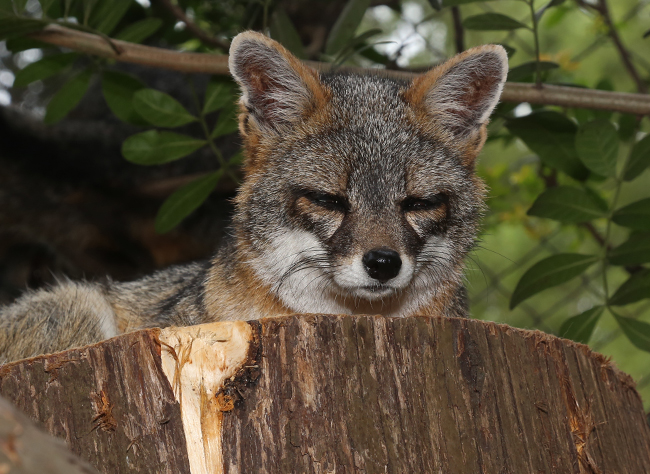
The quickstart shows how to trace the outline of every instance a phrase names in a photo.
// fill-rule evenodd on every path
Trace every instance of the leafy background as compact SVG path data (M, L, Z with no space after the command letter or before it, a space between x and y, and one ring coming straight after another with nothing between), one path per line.
M124 158L134 164L164 166L205 153L213 164L171 191L158 210L155 227L158 233L173 233L212 193L237 182L241 154L237 152L233 83L226 77L186 76L182 92L171 93L110 61L36 43L25 35L53 22L123 40L199 52L226 53L229 39L244 28L264 30L300 57L345 65L421 71L447 58L459 50L483 43L501 43L509 49L510 81L558 84L609 91L647 93L650 70L650 9L647 1L621 0L502 0L498 1L432 0L315 2L309 8L323 17L315 20L300 3L264 0L208 2L203 0L161 1L18 1L0 0L0 105L17 107L53 125L73 115L84 97L99 94L116 117L133 127L120 148ZM648 407L650 402L650 269L650 143L648 119L615 112L502 102L492 118L489 138L477 169L490 185L489 210L479 246L471 256L467 276L473 316L526 328L534 328L580 341L613 358L621 369L633 375Z

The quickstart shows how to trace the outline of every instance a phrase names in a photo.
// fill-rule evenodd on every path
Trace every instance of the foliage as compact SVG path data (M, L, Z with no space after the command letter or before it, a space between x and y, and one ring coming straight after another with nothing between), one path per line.
M194 23L216 39L212 44L182 29L158 8L143 8L131 1L41 0L40 8L27 10L25 1L0 0L0 39L6 39L8 48L16 53L35 45L24 37L53 23L94 33L131 42L163 42L187 50L224 52L219 44L243 28L256 27L268 32L299 57L365 66L402 66L409 37L424 37L422 30L441 26L454 31L457 45L496 42L503 44L518 64L510 69L509 81L562 84L577 87L646 92L650 63L621 41L619 32L647 6L647 1L625 3L632 7L620 21L612 21L613 2L548 0L441 0L392 2L392 7L371 7L370 0L347 0L317 51L304 42L304 35L280 0L223 1L179 0L180 8L193 12ZM565 316L554 328L559 335L587 344L600 326L616 323L634 347L650 352L650 324L633 318L625 309L650 299L650 234L650 192L646 183L650 164L650 135L646 135L647 119L604 111L501 103L493 117L487 149L499 147L500 161L483 166L493 196L489 230L515 226L536 243L552 235L562 235L562 244L528 268L514 286L509 305L514 309L589 275L597 276L599 301ZM226 175L230 176L241 161L241 152L226 160L215 139L237 132L234 83L223 77L214 77L202 94L195 93L191 78L188 84L195 100L191 111L164 92L150 89L138 79L114 69L112 62L52 48L42 59L27 66L16 75L14 88L57 76L67 78L49 102L44 120L50 124L62 119L75 107L94 78L100 78L105 102L120 120L147 128L125 140L122 151L127 160L148 166L181 159L206 146L213 152L221 167L173 193L160 209L155 226L159 232L169 231L202 203ZM561 40L552 29L571 16L571 29L582 28L595 39L570 59L557 46ZM620 65L592 79L578 70L578 64L604 43L612 44L612 55ZM428 64L453 52L451 39L441 47L427 46L410 62ZM407 2L426 12L411 23L413 33L400 45L395 45L395 31L406 28ZM625 39L647 48L648 29L629 31ZM171 130L197 123L202 131L200 138ZM519 158L517 168L503 159L508 153ZM452 13L465 18L454 23Z

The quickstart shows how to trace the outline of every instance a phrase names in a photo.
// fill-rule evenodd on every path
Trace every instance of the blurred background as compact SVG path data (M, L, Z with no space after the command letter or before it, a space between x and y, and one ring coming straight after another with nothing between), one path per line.
M98 59L55 48L15 34L0 42L0 303L9 303L27 288L37 288L63 277L124 280L136 278L162 267L210 256L226 230L236 186L240 143L228 103L234 101L234 89L226 81ZM338 0L222 0L51 2L28 0L20 14L25 18L54 18L92 27L110 35L158 47L200 52L226 53L229 39L244 29L264 30L302 58L372 68L386 68L418 72L427 69L466 48L485 43L499 43L508 47L512 82L535 82L536 58L544 63L540 81L618 92L646 92L650 72L650 0L518 1L369 0L365 2ZM618 169L650 129L648 119L614 112L502 103L490 123L490 137L479 160L478 173L489 185L488 211L479 244L468 261L467 280L473 317L559 335L566 320L604 303L603 265L594 265L572 280L538 293L510 309L510 300L519 280L535 262L560 253L602 254L604 241L614 248L627 240L631 230L598 217L584 226L526 214L544 190L559 185L580 186L609 204L619 191L617 208L649 197L650 173L647 169L628 182L592 174L588 180L574 178L548 165L509 125L542 109L561 113L577 126L595 121L608 121L616 132ZM164 92L201 119L176 126L176 132L201 138L203 125L222 130L212 134L212 143L171 162L142 166L136 157L125 160L123 142L152 128L142 117L127 117L118 102L143 87ZM587 338L591 348L613 358L617 366L634 377L648 410L650 406L650 355L643 341L630 339L613 316L605 311ZM172 197L225 165L231 166L193 205L162 223L159 208ZM647 295L619 308L617 315L650 323L650 288ZM616 289L633 275L646 270L640 265L606 267L608 286ZM490 23L486 14L502 14L527 27ZM349 18L359 9L358 21L348 21L349 36L332 34L342 29L342 18ZM98 25L107 11L122 13L109 25ZM96 3L94 11L85 16L87 3ZM212 92L219 106L207 107Z

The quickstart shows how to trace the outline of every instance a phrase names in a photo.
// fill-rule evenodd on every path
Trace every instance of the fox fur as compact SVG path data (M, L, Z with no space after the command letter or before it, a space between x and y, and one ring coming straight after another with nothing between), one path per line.
M475 173L475 161L485 141L487 120L498 101L508 71L506 51L497 44L470 49L410 82L373 75L320 73L306 66L276 42L257 32L244 32L232 41L229 64L231 73L241 87L240 130L245 146L244 181L237 195L230 237L212 260L166 269L138 281L97 283L64 281L51 288L27 293L15 303L0 310L0 357L6 361L97 342L124 332L146 327L196 324L221 320L247 320L294 313L377 313L397 317L419 314L467 317L463 283L463 260L474 244L484 206L485 186Z

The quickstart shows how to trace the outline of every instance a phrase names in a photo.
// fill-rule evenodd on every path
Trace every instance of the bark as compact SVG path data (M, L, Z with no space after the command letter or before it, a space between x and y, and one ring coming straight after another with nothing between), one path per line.
M378 473L391 472L518 473L629 473L650 472L650 432L639 396L630 377L617 370L606 358L578 344L541 333L473 320L414 317L400 319L371 316L325 316L303 315L246 322L225 322L187 328L153 329L132 333L92 346L10 364L0 369L0 393L69 444L72 450L104 472L245 473Z
M174 448L186 445L179 409L170 385L162 371L157 329L128 334L94 346L31 359L4 366L0 371L0 392L31 418L40 421L50 433L65 440L70 449L104 473L188 473L189 469L186 450Z
M202 73L218 75L228 75L228 55L219 55L173 51L111 39L110 43L99 36L74 30L56 25L50 25L43 30L30 35L33 39L81 52L128 63L132 63L190 73ZM639 115L650 115L650 96L646 94L636 94L604 91L552 85L544 85L540 88L537 84L507 82L504 87L500 100L507 102L527 102L533 104L541 104L614 111ZM417 74L404 71L381 70L380 74L399 79L412 80ZM378 70L347 66L338 68L339 71L376 74ZM305 61L308 65L322 71L333 69L333 64L313 61Z

